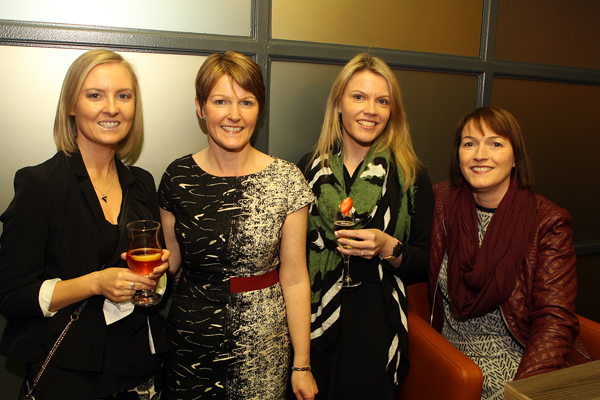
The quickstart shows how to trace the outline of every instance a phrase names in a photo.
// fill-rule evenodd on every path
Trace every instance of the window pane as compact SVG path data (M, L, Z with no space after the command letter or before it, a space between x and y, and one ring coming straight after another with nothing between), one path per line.
M597 265L600 265L600 254L595 255L581 256L577 256L576 264L577 272L577 285L576 312L581 315L594 321L600 321L600 307L598 307L598 283L600 280L600 270Z
M449 168L452 142L457 125L460 119L476 107L477 76L399 70L395 72L402 90L404 103L416 153L423 164L427 167L432 183L440 182L449 179Z
M97 2L76 0L20 0L18 1L5 1L0 6L0 19L85 25L184 32L217 34L243 36L250 36L252 19L252 0L243 0L214 1L210 0L181 0L175 1L153 0L103 0L101 4Z
M0 99L0 120L2 124L0 131L1 148L0 157L0 213L6 209L13 196L13 180L15 172L22 167L38 164L55 155L56 149L53 138L53 127L57 104L63 80L70 65L84 50L7 46L0 46L0 85L2 92ZM143 145L137 165L151 172L158 183L169 162L186 154L194 153L207 146L207 136L201 130L194 102L195 92L194 83L196 74L206 57L196 56L123 52L119 53L134 65L137 70L143 103L144 119L144 132Z
M600 240L600 213L595 212L600 198L600 188L596 183L600 174L600 163L598 163L598 150L600 146L600 125L597 116L600 105L600 87L496 78L493 84L492 104L506 109L516 117L522 128L535 174L536 184L533 190L570 211L574 222L574 241Z
M310 151L318 140L324 116L327 99L332 85L342 67L330 65L287 62L272 62L271 67L269 124L269 154L297 163L303 155Z
M580 0L574 1L552 0L502 0L499 4L497 37L495 58L505 60L600 69L600 25L598 21L600 14L600 2L596 0Z
M422 162L427 166L433 183L448 179L448 169L453 133L458 122L463 115L473 110L476 99L477 77L438 73L396 70L395 74L399 80L410 125L415 149ZM269 150L270 154L295 162L312 149L319 136L327 100L332 84L342 67L329 65L285 62L273 62L271 72Z
M300 1L272 0L272 37L282 39L343 44L460 55L478 57L481 31L482 0L464 0L456 3L444 0L368 0L304 0Z

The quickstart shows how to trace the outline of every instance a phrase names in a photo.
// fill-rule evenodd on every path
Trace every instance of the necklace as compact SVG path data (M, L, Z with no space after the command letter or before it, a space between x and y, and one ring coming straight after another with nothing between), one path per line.
M112 188L116 180L117 173L116 172L116 168L115 168L113 181L112 182L108 190L104 193L94 185L92 186L102 195L101 199L106 203L107 203L107 196L110 191Z

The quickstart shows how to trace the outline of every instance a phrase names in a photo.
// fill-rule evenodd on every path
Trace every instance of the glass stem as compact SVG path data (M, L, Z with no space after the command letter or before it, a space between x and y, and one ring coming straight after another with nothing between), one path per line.
M345 265L343 281L348 282L350 281L349 268L350 255L344 255L344 261Z

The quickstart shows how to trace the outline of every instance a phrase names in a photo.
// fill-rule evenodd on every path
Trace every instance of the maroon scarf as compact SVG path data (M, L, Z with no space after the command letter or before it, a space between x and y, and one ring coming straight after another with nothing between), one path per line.
M515 285L517 275L520 270L525 251L526 243L537 212L535 194L529 188L519 188L517 182L511 182L510 186L495 212L480 247L478 237L478 223L475 199L467 183L451 191L449 195L445 210L447 222L448 286L453 312L462 317L481 315L491 311L508 299Z

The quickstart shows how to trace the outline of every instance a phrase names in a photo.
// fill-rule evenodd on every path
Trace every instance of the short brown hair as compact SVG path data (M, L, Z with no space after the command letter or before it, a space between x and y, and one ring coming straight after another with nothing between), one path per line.
M206 103L211 92L220 77L224 75L228 75L241 87L255 96L258 102L260 112L264 109L266 98L266 91L261 70L258 64L246 56L240 53L232 51L228 51L224 53L216 53L209 56L202 65L199 70L195 81L196 97L201 107Z
M462 133L467 124L472 122L477 130L482 131L482 124L484 124L492 131L496 134L508 140L512 147L515 161L515 167L512 172L512 179L516 179L519 183L520 187L531 187L534 182L533 172L520 126L514 116L507 111L497 107L480 107L463 117L459 123L456 130L453 145L453 151L450 168L450 178L452 186L459 186L463 184L465 180L460 169L459 151L462 139Z
M128 134L117 146L117 157L128 162L142 137L143 121L141 97L138 80L134 67L119 54L105 49L98 49L88 51L77 58L70 67L64 79L56 113L54 127L54 138L57 148L68 155L76 152L78 147L76 142L77 128L75 118L71 113L75 108L83 83L92 69L101 64L118 64L126 68L130 73L134 91L135 109L132 124Z

